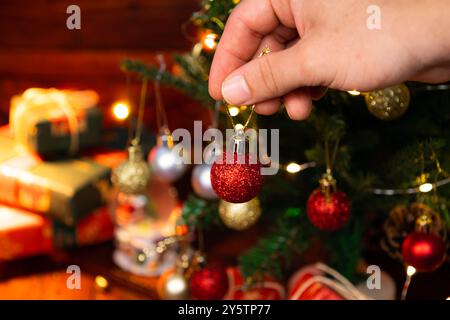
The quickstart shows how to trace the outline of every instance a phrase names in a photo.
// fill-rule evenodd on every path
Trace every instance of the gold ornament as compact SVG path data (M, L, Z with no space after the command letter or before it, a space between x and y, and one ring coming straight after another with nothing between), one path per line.
M380 90L369 92L364 94L366 104L369 112L379 119L384 120L392 120L396 119L400 117L405 113L409 106L410 99L410 95L408 87L403 83L398 85L390 87Z
M244 230L250 227L256 223L260 217L261 211L259 199L256 197L251 200L247 202L241 203L232 203L221 200L219 206L219 213L222 220L225 225L231 229L239 231Z
M122 192L128 194L140 194L145 193L150 179L150 170L147 162L143 160L143 154L140 146L135 143L128 148L128 159L113 170L112 180L113 184Z
M168 300L185 300L189 298L189 285L187 280L182 271L173 269L165 272L160 278L157 285L158 289L159 296L163 299Z

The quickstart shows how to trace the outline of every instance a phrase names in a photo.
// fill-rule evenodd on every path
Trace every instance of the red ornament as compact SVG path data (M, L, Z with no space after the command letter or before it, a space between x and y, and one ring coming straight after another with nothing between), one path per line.
M194 272L191 278L190 283L190 289L193 296L198 299L203 300L215 300L222 299L226 293L228 289L228 280L226 272L223 268L216 266L212 267L206 267L200 270Z
M421 272L430 272L435 270L441 266L446 256L446 250L444 241L435 234L418 231L414 231L407 236L403 242L402 247L402 252L405 263L412 266Z
M307 202L307 214L312 224L319 229L327 231L333 231L338 229L348 220L350 213L350 203L345 193L338 190L334 192L330 191L329 200L321 188L317 188L310 196Z
M252 157L248 154L242 155L235 153L223 153L220 159L216 160L212 166L211 171L211 179L212 187L219 197L227 202L236 203L243 203L249 201L258 195L263 183L263 178L261 174L261 166L259 162L251 163ZM227 164L227 158L231 162Z

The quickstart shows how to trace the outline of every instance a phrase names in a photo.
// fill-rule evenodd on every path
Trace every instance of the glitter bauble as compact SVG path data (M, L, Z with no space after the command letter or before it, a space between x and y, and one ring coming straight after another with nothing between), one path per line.
M307 202L307 214L312 224L320 230L329 231L333 231L339 229L348 219L350 215L350 204L346 194L343 192L338 190L330 193L328 198L321 188L317 188L310 196Z
M444 241L439 237L432 233L427 233L418 231L414 231L406 237L402 245L402 251L404 262L408 265L412 266L421 272L430 272L435 270L441 266L444 261L446 254L446 249Z
M131 145L128 150L128 159L126 160L114 169L111 179L114 185L122 192L126 194L141 194L146 192L150 177L150 170L147 162L143 160L143 156L142 151L139 145Z
M219 204L219 213L221 218L223 222L228 228L239 231L244 230L250 227L255 224L258 220L261 214L261 210L260 203L258 198L255 198L247 202L241 203L232 203L221 200Z
M151 150L149 154L148 160L150 165L153 177L160 181L165 182L173 182L178 179L183 175L187 168L186 164L184 163L182 158L176 154L175 150L164 145L155 145Z
M211 171L211 181L213 189L220 198L228 202L237 203L241 203L246 202L257 196L261 189L263 184L263 177L261 174L261 166L259 162L255 161L253 157L248 154L242 155L235 153L224 153L219 157L218 157L212 166Z
M191 278L190 283L190 291L193 297L202 300L215 300L222 299L226 293L228 289L228 280L227 275L225 269L217 266L210 267L206 267L194 272Z
M376 117L382 120L392 120L396 119L400 117L405 113L408 108L410 100L410 95L409 90L405 84L401 84L394 86L390 87L380 90L369 92L365 95L365 99L367 107L370 113Z
M191 181L192 186L196 194L201 197L205 199L211 200L217 198L217 194L215 192L212 187L211 180L211 169L212 165L208 164L202 164L195 166L192 172Z

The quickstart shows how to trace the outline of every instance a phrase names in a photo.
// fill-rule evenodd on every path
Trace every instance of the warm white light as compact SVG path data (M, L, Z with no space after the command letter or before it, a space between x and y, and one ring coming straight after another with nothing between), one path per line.
M240 111L241 110L237 107L233 106L231 107L229 107L229 111L230 115L234 117L238 115Z
M347 92L350 94L356 96L361 94L359 91L355 90L351 90Z
M235 130L240 130L244 129L244 126L241 124L239 123L235 125Z
M145 253L139 253L137 257L137 260L142 263L145 262L146 258L146 257Z
M433 189L433 185L430 183L425 183L419 186L419 188L420 192L425 193L426 193L432 190Z
M128 104L124 102L116 102L113 106L112 110L113 112L114 117L118 120L123 120L127 119L130 113L130 108Z
M407 275L411 277L412 276L416 273L416 269L412 266L408 266L406 271Z
M286 167L287 172L292 173L296 173L300 171L301 170L301 166L299 164L292 162L293 163L289 163Z
M172 294L178 294L182 292L186 289L186 283L179 277L173 277L167 281L167 291L171 293Z
M217 35L213 33L209 33L205 35L203 39L203 44L207 49L214 50L217 45L217 40L216 42L217 36Z
M100 275L99 275L95 277L95 282L98 288L99 287L101 289L106 289L109 285L108 280L104 277Z

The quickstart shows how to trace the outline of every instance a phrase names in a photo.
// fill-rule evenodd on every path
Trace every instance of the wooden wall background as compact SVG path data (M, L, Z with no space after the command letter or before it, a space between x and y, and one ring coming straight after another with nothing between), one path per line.
M138 58L150 63L155 61L156 54L164 53L169 57L170 53L189 50L192 45L181 32L181 27L199 7L198 0L24 0L1 0L0 5L0 123L4 124L8 118L9 101L12 95L17 94L30 87L50 87L88 89L93 89L100 93L102 108L108 109L114 101L125 96L125 79L119 68L120 61L125 57ZM170 89L163 89L163 99L168 110L171 127L190 127L193 119L205 117L206 112L193 102ZM65 9L71 4L77 4L81 9L81 30L67 30L66 25L67 14ZM150 91L147 104L146 119L147 125L152 125L154 116L154 98Z

